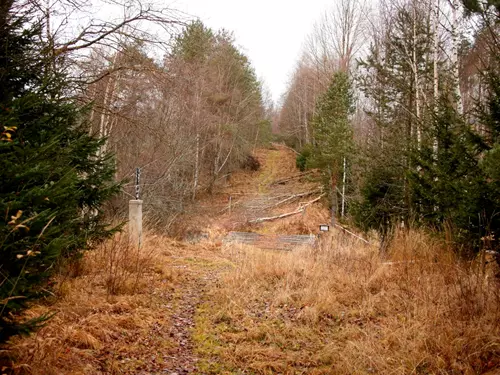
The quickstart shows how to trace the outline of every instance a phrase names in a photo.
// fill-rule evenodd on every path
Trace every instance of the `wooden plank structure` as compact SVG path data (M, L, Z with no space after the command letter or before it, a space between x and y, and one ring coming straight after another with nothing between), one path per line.
M314 235L266 235L250 232L230 232L223 241L227 244L234 243L251 245L263 249L269 249L290 251L297 247L305 246L310 247L314 247L318 238Z

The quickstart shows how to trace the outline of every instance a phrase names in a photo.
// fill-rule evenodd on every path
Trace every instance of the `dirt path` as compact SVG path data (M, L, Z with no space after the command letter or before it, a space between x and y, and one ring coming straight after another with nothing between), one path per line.
M86 255L82 262L81 274L71 277L61 276L53 298L42 300L27 312L27 319L56 312L46 326L33 335L14 339L0 364L8 375L101 375L224 374L212 349L217 346L212 317L224 326L227 316L213 317L209 308L229 301L213 301L214 292L224 287L222 281L238 267L233 247L222 243L229 231L246 231L264 234L306 234L315 232L317 222L322 220L321 205L310 206L305 213L280 220L252 225L247 222L253 218L294 211L301 202L314 198L310 196L275 205L288 196L317 188L316 184L305 178L292 180L284 184L272 184L278 180L296 175L295 153L283 147L277 146L270 149L257 150L256 155L262 165L258 171L239 171L233 174L225 186L219 186L216 194L199 198L191 214L179 219L185 240L181 241L163 236L147 235L140 252L133 251L128 245L126 235L116 237ZM230 196L233 204L230 211L227 204ZM110 282L117 287L111 292Z
M182 219L182 230L187 234L186 238L196 240L203 236L217 242L230 231L239 230L247 230L265 234L269 233L292 234L303 234L316 233L316 222L323 220L324 210L309 209L298 221L297 217L265 223L261 225L249 225L249 221L264 217L295 211L300 204L307 202L319 195L319 192L280 204L284 200L292 195L312 191L317 191L319 187L317 183L312 181L312 176L308 175L279 184L272 183L301 174L295 164L296 153L285 147L276 144L273 148L257 150L256 155L261 165L260 169L254 172L246 171L239 171L233 174L225 186L218 189L217 193L200 200L190 215Z
M171 317L172 320L169 335L176 342L178 346L174 353L171 354L170 361L163 371L172 375L179 375L196 373L197 368L196 364L198 360L194 352L194 346L191 335L191 331L194 327L194 315L196 308L200 303L203 289L199 279L195 279L183 287L179 292L181 296L177 310Z
M313 210L297 217L292 217L282 220L249 226L247 222L258 217L288 212L295 209L300 200L291 202L287 205L273 206L291 195L318 188L317 184L300 178L283 185L272 185L274 181L288 178L299 173L295 166L295 155L288 149L279 146L270 150L259 150L257 154L261 167L258 172L239 172L234 174L227 185L219 193L200 201L198 211L183 220L198 230L188 230L188 240L220 247L222 238L231 230L248 230L264 233L289 233L293 234L310 233L316 228L304 223L315 222L307 216L322 216ZM170 334L177 346L163 372L171 375L192 374L203 374L204 370L199 367L200 357L193 334L196 329L195 315L198 308L204 303L209 289L216 287L217 281L227 268L227 264L223 262L215 262L209 267L189 266L189 275L178 292L179 296L177 307L172 315L172 323ZM228 197L232 198L231 211L228 207Z
M177 343L177 347L174 352L170 354L170 360L161 373L164 374L178 375L193 374L198 373L197 363L199 359L194 350L195 345L192 338L192 331L195 325L194 317L196 309L202 301L203 295L209 284L213 282L216 276L214 272L206 272L208 273L194 275L190 277L187 283L183 284L182 289L177 291L180 295L180 299L176 311L171 317L170 337Z

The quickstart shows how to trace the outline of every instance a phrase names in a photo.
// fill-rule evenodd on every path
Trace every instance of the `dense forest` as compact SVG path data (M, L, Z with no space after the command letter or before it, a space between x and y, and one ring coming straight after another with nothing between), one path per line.
M450 241L465 255L485 248L497 250L500 225L498 220L499 196L498 164L499 98L499 71L498 8L495 2L383 1L375 11L362 1L344 0L318 23L309 37L286 94L279 115L279 130L287 135L288 142L302 152L297 161L302 168L321 168L331 200L332 217L339 217L363 230L375 229L381 234L384 247L395 227L424 226L450 235Z
M156 213L150 220L160 220L167 227L176 214L183 211L187 202L194 201L199 192L210 191L234 169L245 165L251 152L270 131L270 124L266 117L266 111L261 92L261 87L247 58L238 50L230 33L223 30L214 31L197 21L189 24L172 42L171 50L159 64L148 57L139 44L131 44L111 53L92 51L96 56L89 72L102 77L85 88L80 99L92 104L90 132L107 139L102 152L110 151L116 156L117 180L132 180L137 166L142 170L142 197L147 204L145 210ZM126 203L134 191L133 184L126 184L123 198L115 202L114 210L127 207Z

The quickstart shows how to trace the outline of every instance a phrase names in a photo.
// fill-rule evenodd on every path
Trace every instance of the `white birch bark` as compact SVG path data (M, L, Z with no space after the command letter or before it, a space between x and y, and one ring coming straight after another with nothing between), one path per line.
M452 33L452 64L454 84L454 88L456 99L456 109L459 114L463 114L463 109L461 92L460 88L459 65L459 24L459 20L458 13L460 9L460 3L456 0L451 0L452 16L451 35Z
M438 70L439 48L439 17L440 13L439 6L439 0L434 0L435 2L432 6L432 2L431 4L433 17L433 85L434 101L434 105L436 105L439 95L439 74Z
M414 74L415 94L415 107L417 123L416 126L417 142L417 146L420 150L421 142L421 133L420 120L421 116L420 101L420 78L418 66L417 45L417 16L416 5L417 4L413 3L413 43L412 60Z
M433 99L433 103L434 111L437 112L437 106L439 98L439 73L438 69L439 49L439 23L440 13L439 0L434 0L432 15L433 13ZM436 137L433 142L433 149L434 157L437 159L439 145Z

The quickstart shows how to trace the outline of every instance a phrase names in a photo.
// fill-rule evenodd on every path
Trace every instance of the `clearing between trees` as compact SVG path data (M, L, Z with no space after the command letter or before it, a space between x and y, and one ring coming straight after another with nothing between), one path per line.
M378 247L334 230L321 238L317 246L297 248L292 251L279 251L223 242L229 231L250 231L266 235L281 234L317 234L319 224L329 221L329 213L322 199L322 190L309 173L302 174L295 168L295 153L281 145L255 151L262 168L257 171L236 172L218 193L201 198L195 210L181 219L182 227L175 228L178 240L148 233L139 252L128 245L124 235L117 236L83 258L78 265L69 266L54 281L56 294L26 311L26 317L55 313L46 326L30 337L13 339L12 352L6 353L2 372L20 374L437 374L497 374L500 369L499 288L485 261L464 262L458 259L445 243L416 231L397 233L385 257L380 256ZM287 213L295 214L274 220L261 220L281 216Z

